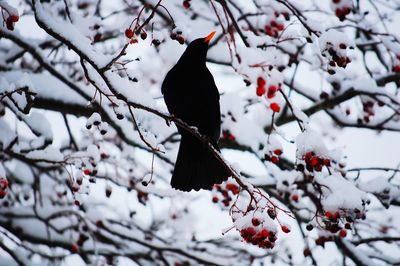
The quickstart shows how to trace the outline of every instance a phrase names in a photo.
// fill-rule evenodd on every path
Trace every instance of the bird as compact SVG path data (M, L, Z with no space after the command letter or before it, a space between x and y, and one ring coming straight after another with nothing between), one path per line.
M220 151L218 144L221 132L221 126L220 95L213 76L206 65L206 59L210 41L217 32L213 31L206 37L193 40L187 47L176 64L168 72L162 84L161 90L168 110L172 116L180 119L190 126L197 128L200 134L208 140L217 151ZM201 140L186 130L178 126L178 132L181 136L181 140L176 161L171 180L171 185L174 189L187 192L193 190L198 191L201 189L211 190L215 184L220 184L227 179L231 175L229 171L222 162L215 157L213 153L207 146L207 142Z

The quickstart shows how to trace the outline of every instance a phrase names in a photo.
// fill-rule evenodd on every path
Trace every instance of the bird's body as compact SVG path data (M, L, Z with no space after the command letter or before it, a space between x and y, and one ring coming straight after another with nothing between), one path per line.
M206 57L208 44L203 37L194 41L190 44L175 66L169 71L162 85L162 92L164 95L164 99L170 113L183 121L189 125L196 127L201 134L207 137L213 146L218 150L218 141L220 134L220 129L221 119L220 115L219 94L212 75L206 65ZM229 173L224 167L213 155L206 145L190 133L178 127L178 130L182 137L177 159L171 182L172 187L185 191L204 189L210 189L215 184L227 179Z

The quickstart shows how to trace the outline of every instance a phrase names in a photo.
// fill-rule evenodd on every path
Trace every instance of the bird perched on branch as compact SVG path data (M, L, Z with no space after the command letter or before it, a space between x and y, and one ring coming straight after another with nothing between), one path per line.
M219 151L218 142L220 135L221 127L221 123L219 99L219 93L211 73L206 66L206 58L209 44L216 32L212 32L207 37L197 39L191 42L175 66L169 71L164 80L162 86L162 91L164 99L170 113L174 116L180 119L189 125L197 128L200 133L208 139L215 149ZM207 146L205 142L200 140L186 130L178 126L178 131L181 136L181 141L175 166L171 181L172 187L179 190L186 191L205 189L211 189L214 184L220 183L225 180L230 176L229 172L224 166L213 154Z

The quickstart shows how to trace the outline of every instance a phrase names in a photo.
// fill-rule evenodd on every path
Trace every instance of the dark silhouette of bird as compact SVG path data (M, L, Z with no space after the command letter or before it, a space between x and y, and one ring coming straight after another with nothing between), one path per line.
M206 137L215 149L219 151L218 142L220 136L221 126L221 119L219 99L219 93L211 73L206 66L206 59L209 43L216 32L212 32L207 37L197 39L191 42L176 64L167 74L162 85L162 91L164 99L170 114L180 119L189 125L197 128L200 134ZM224 166L213 154L207 146L205 141L201 141L186 130L178 126L178 131L181 136L181 140L176 162L171 181L171 186L176 189L186 191L205 189L211 189L214 184L219 184L228 178L230 174Z

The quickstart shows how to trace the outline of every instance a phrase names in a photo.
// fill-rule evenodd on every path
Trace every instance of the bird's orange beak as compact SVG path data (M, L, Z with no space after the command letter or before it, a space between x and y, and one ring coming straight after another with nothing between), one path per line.
M204 40L206 43L210 43L211 39L213 38L216 33L216 31L211 32L208 36L207 35L204 39Z

